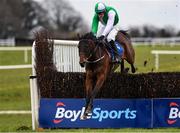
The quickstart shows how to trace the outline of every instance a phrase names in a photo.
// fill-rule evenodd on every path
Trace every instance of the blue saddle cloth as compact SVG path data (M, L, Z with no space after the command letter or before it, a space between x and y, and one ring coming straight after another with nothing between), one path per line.
M124 49L119 42L115 41L115 45L117 49L118 54L121 58L124 51ZM109 49L109 51L111 55L112 59L116 59L115 58L114 50L112 49L113 48Z

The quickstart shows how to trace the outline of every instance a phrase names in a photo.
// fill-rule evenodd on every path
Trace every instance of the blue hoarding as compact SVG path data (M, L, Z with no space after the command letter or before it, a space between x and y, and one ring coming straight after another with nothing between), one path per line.
M131 127L135 127L148 128L152 127L151 120L152 122L152 101L148 99L95 99L94 102L94 106L91 118L86 120L80 120L81 115L82 116L85 109L83 106L85 105L85 99L46 99L44 98L40 100L39 117L39 126L43 128L114 128Z
M153 102L153 127L180 127L180 99L172 98L174 99L154 99Z

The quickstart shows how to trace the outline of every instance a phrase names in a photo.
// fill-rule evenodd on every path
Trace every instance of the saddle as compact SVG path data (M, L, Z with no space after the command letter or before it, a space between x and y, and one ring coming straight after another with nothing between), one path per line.
M116 46L117 51L114 50L111 45L107 40L105 44L107 50L109 53L111 57L111 59L113 63L119 63L121 62L117 62L116 59L115 54L118 55L119 58L122 58L122 55L124 51L124 49L121 44L117 41L113 42L115 43L115 48Z

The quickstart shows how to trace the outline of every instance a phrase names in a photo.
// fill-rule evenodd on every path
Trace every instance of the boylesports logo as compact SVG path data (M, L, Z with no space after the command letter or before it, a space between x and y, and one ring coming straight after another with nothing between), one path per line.
M65 107L65 104L62 102L58 102L56 105L57 109L59 107ZM52 121L56 124L57 124L63 121L63 119L56 119L56 118Z
M170 125L175 124L180 117L180 112L179 105L175 102L171 102L169 105L170 109L169 114L167 121L168 124Z
M101 122L107 119L125 119L129 120L137 118L136 117L137 111L135 110L131 110L130 108L126 108L121 110L104 110L99 107L95 107L92 112L92 117L91 115L90 119L98 120L97 121ZM64 119L69 120L72 122L74 122L82 117L85 111L85 107L83 107L79 110L66 109L67 106L62 102L58 102L56 105L57 108L55 114L55 119L54 117L53 122L54 124L58 124L62 122L63 122Z

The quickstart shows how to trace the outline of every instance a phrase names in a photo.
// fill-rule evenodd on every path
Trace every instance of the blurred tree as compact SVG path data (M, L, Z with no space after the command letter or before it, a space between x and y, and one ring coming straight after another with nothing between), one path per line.
M173 26L171 26L169 25L162 28L159 28L152 25L144 25L140 27L135 26L130 28L130 33L132 37L170 37L177 36L178 34L177 28L176 30Z
M24 7L23 10L24 14L23 12L22 20L21 25L22 23L22 29L25 29L21 31L23 32L19 32L21 37L22 36L24 35L22 34L28 34L28 37L31 32L34 32L35 29L40 27L44 27L49 28L51 27L47 16L47 12L43 7L39 5L40 4L36 2L31 0L24 0L23 7Z
M162 28L163 29L159 29L158 34L157 36L160 37L170 37L171 35L170 34L166 29Z
M157 30L154 26L150 25L144 25L142 29L143 29L143 33L142 37L155 37L156 36L156 32Z
M15 2L12 0L2 0L0 6L0 26L1 24L0 29L0 37L3 38L7 38L9 36L14 36L15 32L16 32L16 28L14 27L20 28L19 22L19 18L21 15L21 13L17 11L11 11L14 9L17 9L18 6L20 10L23 7L19 5L22 5L20 0L17 0L15 5L13 9L12 8L9 4Z
M130 35L130 36L134 37L138 37L143 36L141 34L143 33L140 32L140 28L135 26L134 27L130 27L130 33L129 31Z
M48 10L48 14L49 20L54 29L58 35L62 35L63 32L65 36L67 33L71 34L75 33L80 32L82 33L87 32L88 28L86 27L88 27L85 23L83 19L79 13L73 9L71 5L67 1L63 0L44 0L44 8Z
M176 35L177 33L177 31L173 26L169 25L167 26L165 26L162 30L164 29L166 33L165 35L160 35L163 37L172 37Z
M180 31L177 31L179 32L175 35L178 37L180 37Z
M1 0L0 9L0 38L15 37L28 38L37 28L42 27L48 28L49 30L58 35L71 36L75 34L77 32L86 32L87 30L88 29L79 13L74 10L70 5L68 2L61 0L45 0L44 2L40 3L37 2L32 0Z
M46 17L46 12L43 8L39 6L37 2L30 0L1 0L0 9L0 26L1 24L0 31L0 38L15 37L22 37L27 38L29 35L29 33L31 30L39 25L48 25L48 20Z

